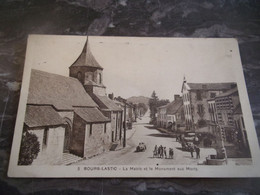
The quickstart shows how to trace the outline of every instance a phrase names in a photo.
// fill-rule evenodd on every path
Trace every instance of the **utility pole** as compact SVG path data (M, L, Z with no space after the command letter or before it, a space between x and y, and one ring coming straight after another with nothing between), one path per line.
M123 117L124 117L123 122L124 133L123 140L123 147L126 147L126 112L127 100L119 96L117 99L118 99L118 101L122 102L124 105L124 116L123 115L121 119L121 121ZM120 131L120 135L121 137L121 133ZM120 140L121 142L121 139Z

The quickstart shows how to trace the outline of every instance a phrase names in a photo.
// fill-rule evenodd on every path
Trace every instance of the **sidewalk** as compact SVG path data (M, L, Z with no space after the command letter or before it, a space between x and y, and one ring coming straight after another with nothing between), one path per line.
M228 165L251 165L252 163L252 158L230 158L226 159L228 160Z
M128 147L129 145L129 143L127 141L132 138L132 137L134 134L136 130L135 126L136 124L137 123L133 124L132 129L127 129L126 132L126 147L123 147L123 140L121 144L119 143L115 150L116 151L121 150Z
M166 129L162 128L154 127L154 128L163 133L166 133L172 136L176 137L176 133Z

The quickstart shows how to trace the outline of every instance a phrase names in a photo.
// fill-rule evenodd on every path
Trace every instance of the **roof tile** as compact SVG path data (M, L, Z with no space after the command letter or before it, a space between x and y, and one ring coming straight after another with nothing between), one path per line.
M94 123L99 122L109 122L110 120L106 117L96 108L75 108L74 112L78 115L84 120L89 123L96 122Z
M64 122L63 120L57 112L50 106L39 106L27 105L25 117L25 119L24 121L27 126L32 127L47 126L60 125L64 124Z
M97 105L87 93L82 85L77 79L73 78L45 72L37 70L31 70L31 78L30 82L28 100L27 104L49 105L53 105L56 109L61 110L72 110L74 106L89 107L96 107Z

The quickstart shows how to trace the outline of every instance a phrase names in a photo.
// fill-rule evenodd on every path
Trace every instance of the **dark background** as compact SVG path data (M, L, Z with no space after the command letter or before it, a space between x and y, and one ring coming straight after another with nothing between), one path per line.
M260 30L260 0L214 0L210 1L196 0L78 0L0 0L0 7L0 194L104 194L260 194L260 180L255 178L239 179L146 179L139 178L133 179L12 179L7 177L7 170L20 92L20 86L22 78L27 36L29 34L89 35L123 36L176 37L232 37L238 39L241 56L250 102L259 140L260 132Z

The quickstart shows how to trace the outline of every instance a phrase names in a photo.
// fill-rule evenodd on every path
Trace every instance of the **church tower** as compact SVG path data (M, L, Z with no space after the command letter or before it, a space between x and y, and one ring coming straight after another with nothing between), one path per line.
M96 60L90 50L88 38L87 36L87 40L84 46L83 50L80 55L74 63L69 67L70 71L69 72L69 76L72 77L77 78L82 84L87 92L91 95L91 94L95 94L103 96L106 95L106 88L103 84L103 69L100 65Z

